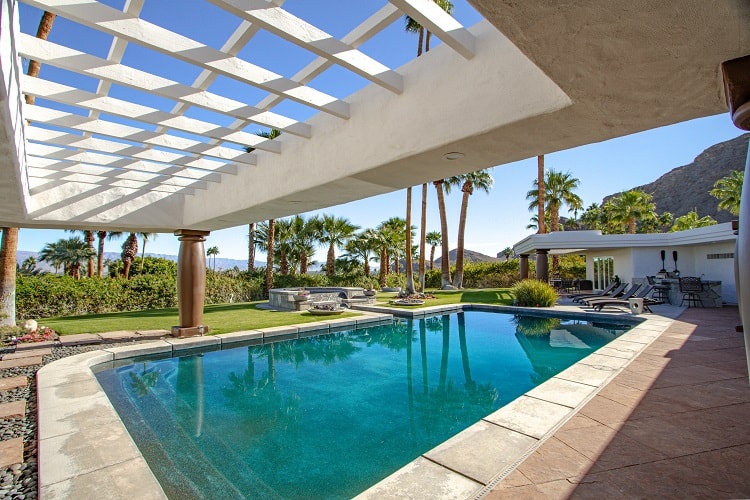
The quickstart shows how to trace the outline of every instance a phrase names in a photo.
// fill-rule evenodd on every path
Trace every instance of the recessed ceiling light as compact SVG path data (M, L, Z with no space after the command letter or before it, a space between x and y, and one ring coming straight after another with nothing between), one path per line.
M443 155L443 158L450 161L460 159L466 156L462 153L458 152L450 152Z

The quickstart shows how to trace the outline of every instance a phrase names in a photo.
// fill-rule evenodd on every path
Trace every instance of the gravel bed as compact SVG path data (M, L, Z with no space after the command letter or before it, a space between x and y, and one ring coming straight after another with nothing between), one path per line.
M13 438L22 437L24 446L23 461L6 468L0 468L0 500L25 499L34 499L38 497L37 427L36 371L42 366L65 357L108 347L127 345L123 343L108 343L95 345L63 347L59 345L52 348L52 354L43 356L43 365L11 368L0 370L0 377L6 378L21 375L28 377L28 386L7 391L0 392L0 402L4 403L22 400L26 401L26 413L24 418L17 418L0 420L0 440L4 441ZM0 355L11 353L14 349L0 349Z

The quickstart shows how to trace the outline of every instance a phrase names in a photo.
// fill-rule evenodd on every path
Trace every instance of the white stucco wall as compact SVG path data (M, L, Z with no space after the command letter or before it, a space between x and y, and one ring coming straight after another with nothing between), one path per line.
M594 276L593 259L599 257L614 257L614 273L624 281L630 282L636 279L640 279L657 274L661 269L662 262L660 256L660 250L666 250L666 257L664 263L666 270L671 272L676 269L672 253L675 249L678 253L677 268L682 276L697 276L706 280L722 282L722 298L725 303L732 304L737 304L737 296L734 275L734 261L728 255L734 255L735 242L720 242L716 243L688 246L676 246L629 248L593 251L587 252L587 273L586 278L593 280ZM707 258L712 254L729 254L722 258Z

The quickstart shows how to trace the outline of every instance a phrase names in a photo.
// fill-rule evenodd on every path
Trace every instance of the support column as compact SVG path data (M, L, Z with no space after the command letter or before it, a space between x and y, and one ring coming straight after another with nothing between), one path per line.
M750 182L744 182L742 189L737 240L736 244L735 261L736 286L740 316L743 326L747 364L750 372ZM725 62L721 65L724 82L725 93L732 121L739 128L743 130L750 130L750 55L744 57ZM750 179L750 151L746 159L745 173L745 179Z
M529 273L529 263L528 259L529 255L527 254L520 254L520 277L523 281L523 279L528 279Z
M179 318L179 326L172 327L172 336L179 337L185 337L203 335L208 332L208 326L203 325L203 312L205 295L206 273L206 267L204 245L205 238L210 232L206 231L184 230L177 230L174 234L179 237L180 245L178 258L177 283Z
M536 274L537 280L548 283L549 281L548 254L548 250L544 249L538 249L536 252Z

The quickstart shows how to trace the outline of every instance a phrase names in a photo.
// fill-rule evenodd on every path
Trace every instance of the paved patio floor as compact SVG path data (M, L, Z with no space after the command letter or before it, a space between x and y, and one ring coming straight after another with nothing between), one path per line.
M734 330L739 323L738 308L727 307L719 309L688 309L636 359L583 407L581 411L558 430L487 495L489 499L512 498L750 498L750 392L743 336Z

